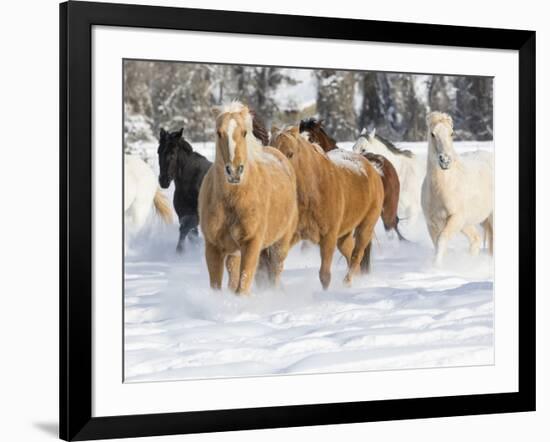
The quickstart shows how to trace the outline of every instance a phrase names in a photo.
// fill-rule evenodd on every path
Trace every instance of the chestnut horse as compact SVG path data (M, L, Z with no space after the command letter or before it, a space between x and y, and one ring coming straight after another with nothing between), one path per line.
M240 294L249 293L257 269L260 253L267 248L266 258L270 261L267 270L271 281L277 285L289 249L294 239L298 220L296 181L294 170L285 156L275 149L262 146L253 134L252 117L247 107L238 102L234 102L216 110L216 151L214 163L205 176L199 194L199 216L201 229L205 238L205 255L212 289L220 289L222 284L224 259L229 275L229 288Z
M300 134L298 127L292 127L282 130L273 127L271 144L287 156L296 171L299 217L298 232L301 239L305 239L320 245L321 257L321 266L319 274L323 288L328 288L331 278L331 264L336 246L347 260L348 272L343 282L347 285L351 285L353 276L360 270L363 256L370 257L370 249L375 225L381 213L384 194L381 179L369 162L360 155L338 149L326 153L317 145L309 142Z
M384 202L381 216L386 233L393 229L400 240L406 240L402 235L398 228L399 219L397 211L400 193L400 182L395 168L389 160L382 155L367 152L362 154L375 168L381 177L384 189Z
M400 240L405 240L398 228L399 219L397 213L400 191L400 182L395 168L389 160L381 155L370 153L364 153L363 155L375 168L381 177L384 189L384 199L381 217L386 231L394 230ZM317 120L312 118L300 121L300 132L306 136L310 142L316 143L326 152L333 150L338 148L336 141L325 132L322 120Z

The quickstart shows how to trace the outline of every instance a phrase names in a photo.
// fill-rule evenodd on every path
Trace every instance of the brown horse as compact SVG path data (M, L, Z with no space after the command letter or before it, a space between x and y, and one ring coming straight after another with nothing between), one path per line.
M362 154L375 168L379 173L381 177L384 189L384 202L381 217L386 231L394 230L400 240L406 240L399 231L398 226L399 219L397 215L397 211L400 192L400 182L395 168L389 160L382 155L367 152Z
M301 120L299 126L299 131L305 135L308 138L310 142L318 144L325 152L327 152L338 148L336 141L331 137L327 134L323 126L324 120L317 120L313 118L308 118L310 119Z
M400 191L400 183L398 175L392 163L383 156L370 153L362 154L375 168L381 177L384 189L384 200L381 218L386 231L394 229L397 235L400 240L405 240L398 228L399 219L397 213ZM338 148L336 141L325 132L323 125L323 120L318 120L311 118L300 122L300 132L306 136L310 142L318 144L326 153Z
M297 181L299 217L298 232L301 238L320 245L321 257L321 268L319 274L322 285L325 289L329 286L331 277L331 263L336 246L347 260L348 270L344 283L350 285L353 277L360 269L360 264L364 256L370 256L371 243L375 224L381 212L384 194L380 177L371 164L360 155L340 150L335 150L327 154L318 145L310 143L299 132L299 127L292 127L281 131L273 127L271 144L287 156L296 171Z
M216 111L216 153L214 162L204 178L199 195L199 215L201 229L205 238L205 254L212 289L220 289L222 284L224 259L229 275L229 288L240 294L249 293L256 272L260 254L264 249L268 249L269 264L268 268L270 280L277 285L289 249L295 235L298 218L295 173L287 158L275 149L261 146L253 134L252 118L247 107L238 102L234 102Z

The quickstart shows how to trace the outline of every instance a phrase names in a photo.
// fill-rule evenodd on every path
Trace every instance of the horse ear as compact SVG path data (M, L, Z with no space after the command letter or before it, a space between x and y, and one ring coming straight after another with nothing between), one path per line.
M160 138L161 140L165 138L167 133L166 132L164 129L164 128L161 127L160 130Z
M363 127L362 130L361 130L359 135L362 136L367 134L367 132L366 128Z
M373 128L373 129L367 132L367 137L372 139L373 138L375 137L376 133L376 128Z
M280 128L274 124L272 124L271 130L271 134L272 136L279 132L280 130Z
M183 128L180 129L180 130L175 133L175 134L177 138L181 138L183 133Z

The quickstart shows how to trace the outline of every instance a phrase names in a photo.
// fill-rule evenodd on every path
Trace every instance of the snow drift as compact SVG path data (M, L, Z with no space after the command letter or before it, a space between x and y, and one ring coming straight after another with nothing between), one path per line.
M416 225L400 224L403 233L411 242L401 242L386 235L381 225L377 226L372 275L356 278L353 288L345 288L342 283L346 268L344 260L338 253L334 259L332 284L329 290L323 292L318 277L320 260L317 246L294 247L286 261L280 289L253 290L253 296L240 298L227 291L210 291L202 244L188 244L185 256L176 256L177 225L164 226L152 219L149 227L131 240L125 263L125 382L134 382L200 378L397 369L493 364L493 259L485 253L473 258L468 255L466 239L458 237L451 242L448 254L442 267L434 268L432 264L433 248L422 220ZM492 149L492 143L455 143L456 150ZM194 148L212 159L213 149L210 143L195 143ZM156 165L156 146L152 145L144 149L150 154L152 166ZM421 143L407 143L406 147L421 154L425 146Z

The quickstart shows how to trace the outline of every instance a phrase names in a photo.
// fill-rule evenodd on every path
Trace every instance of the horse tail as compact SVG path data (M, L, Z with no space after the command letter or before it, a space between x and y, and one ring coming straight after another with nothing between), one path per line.
M400 220L398 216L396 214L396 220L394 229L400 241L410 242L408 241L401 233L398 228L398 225Z
M360 265L361 273L370 273L371 265L371 258L372 238L371 240L365 249L363 258L362 259Z
M166 224L172 223L173 219L172 209L171 208L168 200L165 195L161 192L158 187L154 196L153 202L155 207L156 212Z
M489 252L492 256L493 254L493 235L492 214L491 216L484 221L483 221L482 225L484 234L483 237L483 243L485 247L488 243Z

